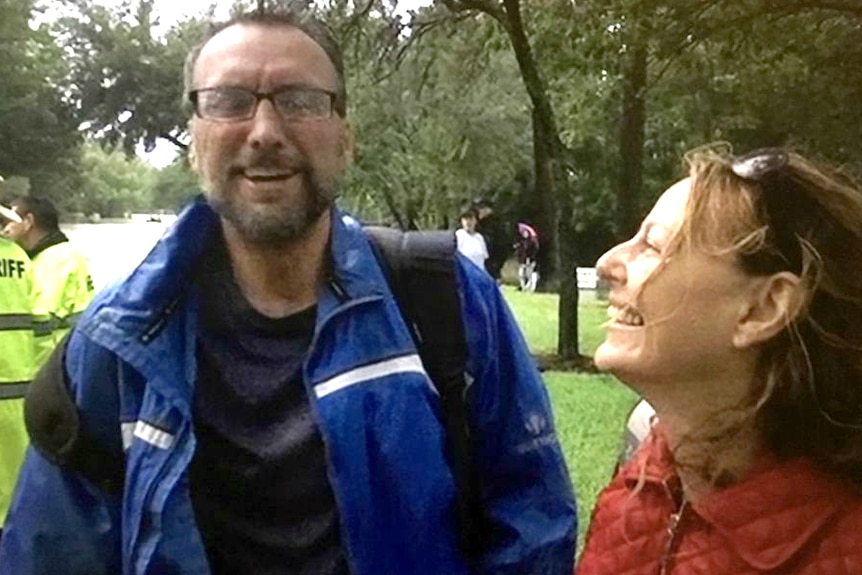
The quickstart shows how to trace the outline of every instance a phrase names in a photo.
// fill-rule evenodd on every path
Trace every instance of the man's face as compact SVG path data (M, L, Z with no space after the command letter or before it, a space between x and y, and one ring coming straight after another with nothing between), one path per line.
M34 225L32 214L21 215L21 221L17 222L9 219L4 220L5 224L3 228L3 233L5 236L19 244L23 245L25 238ZM20 209L13 206L13 209L20 214Z
M328 211L336 195L338 184L350 154L351 137L345 121L334 112L330 118L295 120L284 118L268 100L261 100L252 119L229 122L216 122L194 117L191 123L193 165L201 177L208 200L224 221L250 242L263 245L276 245L299 238ZM306 34L292 27L238 24L221 31L203 47L195 67L193 79L194 88L240 87L259 92L268 92L289 86L308 87L336 92L337 73L325 51Z
M465 216L461 218L461 224L464 229L471 233L475 231L477 221L475 217L471 216Z

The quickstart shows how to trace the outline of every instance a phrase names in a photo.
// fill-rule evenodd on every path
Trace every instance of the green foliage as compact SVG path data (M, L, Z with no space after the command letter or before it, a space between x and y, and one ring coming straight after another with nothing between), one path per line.
M121 151L115 148L106 149L95 143L87 143L84 147L81 161L84 175L81 188L75 191L66 205L69 210L87 213L97 213L109 217L119 217L128 212L148 210L152 204L152 196L156 178L156 170L137 158L129 158Z
M152 210L160 210L177 211L199 192L199 185L197 176L190 171L187 160L183 157L157 172L153 189L151 204Z
M76 176L76 149L79 139L73 115L73 108L65 98L62 82L65 66L62 54L45 27L31 28L29 22L34 13L35 2L31 0L4 0L0 5L0 111L0 172L4 177L19 176L28 178L33 190L52 197Z
M446 227L480 190L506 185L530 165L530 131L525 99L511 53L484 49L483 23L474 21L457 28L441 27L424 35L421 42L399 62L374 58L375 44L354 43L348 55L349 87L352 99L350 113L357 137L356 162L345 190L345 200L372 220L393 220L405 227Z
M91 135L112 144L118 144L130 155L139 142L149 151L160 137L181 145L188 113L182 109L183 91L183 64L186 53L204 36L205 23L195 19L175 24L164 37L155 36L152 10L153 0L125 0L119 10L86 0L66 0L74 11L54 24L53 33L65 53L65 59L70 69L67 81L69 88L68 98L74 103L78 112L78 119Z

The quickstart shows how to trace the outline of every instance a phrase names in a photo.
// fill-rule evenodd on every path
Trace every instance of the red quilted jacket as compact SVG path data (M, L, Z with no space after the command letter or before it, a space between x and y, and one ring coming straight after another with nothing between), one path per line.
M679 479L674 473L670 454L665 442L654 429L631 462L621 470L601 495L594 511L585 547L576 571L579 575L744 575L764 573L790 575L862 575L862 498L855 496L836 480L803 461L778 462L772 457L764 458L746 479L730 487L711 494L695 504L685 504L677 519L678 506L672 494L678 491ZM646 472L640 492L635 491L642 468Z

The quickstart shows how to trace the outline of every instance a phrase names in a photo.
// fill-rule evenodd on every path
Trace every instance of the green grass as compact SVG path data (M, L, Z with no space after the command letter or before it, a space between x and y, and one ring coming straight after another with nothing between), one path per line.
M564 372L547 372L543 374L551 398L559 437L578 497L579 515L579 550L582 545L592 510L599 492L610 480L622 443L625 420L629 411L637 401L636 395L610 375L595 375ZM506 287L504 293L532 351L536 353L552 353L556 350L558 306L558 297L554 294L528 294ZM582 292L579 313L580 352L591 356L604 337L603 325L606 320L606 303L598 301L591 294Z
M558 328L558 298L557 294L539 293L525 293L509 286L503 286L503 292L525 336L532 352L538 354L555 353L557 348ZM607 302L597 300L592 292L581 292L579 310L579 347L582 354L592 355L604 337L604 324L607 320Z

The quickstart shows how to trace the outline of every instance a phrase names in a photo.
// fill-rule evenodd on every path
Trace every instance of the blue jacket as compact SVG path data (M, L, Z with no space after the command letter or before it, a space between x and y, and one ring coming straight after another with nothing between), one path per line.
M192 279L196 262L220 223L209 207L200 201L188 208L147 257L125 280L99 293L70 339L65 362L69 385L81 415L83 431L107 448L125 452L125 483L122 495L109 495L79 474L54 466L33 449L28 452L2 538L0 575L170 575L203 575L209 573L204 547L196 525L189 492L188 469L196 444L192 416L196 366L197 300ZM437 397L360 226L350 217L333 210L332 245L333 280L319 294L315 332L304 366L305 383L326 447L329 475L339 510L344 552L353 575L458 575L472 572L459 551L452 474L444 459L444 439ZM476 463L481 479L481 498L491 526L479 569L481 573L571 575L575 551L576 507L564 461L555 433L548 396L520 333L492 279L464 259L459 259L458 281L469 351L467 371L473 379L468 416L480 439Z

